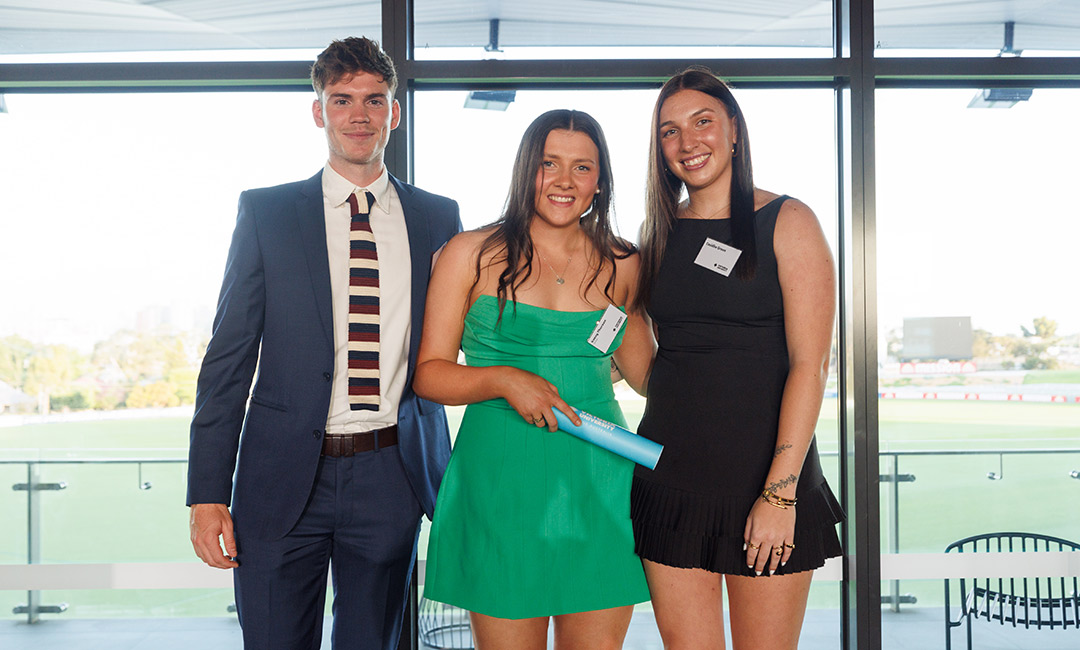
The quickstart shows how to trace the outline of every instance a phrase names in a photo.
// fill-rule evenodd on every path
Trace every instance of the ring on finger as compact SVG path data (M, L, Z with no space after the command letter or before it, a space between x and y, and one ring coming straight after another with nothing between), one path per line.
M537 417L532 420L533 424L538 425L545 421L543 417Z
M783 548L781 547L775 547L775 555L780 556L782 556L783 552Z
M795 544L791 543L792 544L787 543L783 543L786 548L793 549L795 548Z
M760 545L756 545L752 543L748 543L747 545L750 549L754 550L758 550L760 547Z

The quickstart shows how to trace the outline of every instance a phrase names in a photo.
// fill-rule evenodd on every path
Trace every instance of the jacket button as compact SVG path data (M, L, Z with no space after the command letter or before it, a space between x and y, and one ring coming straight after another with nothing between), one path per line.
M315 439L319 439L321 435L321 431L319 430L314 430L313 433L313 438Z
M332 374L328 372L324 372L323 375L324 379L329 382L332 378Z

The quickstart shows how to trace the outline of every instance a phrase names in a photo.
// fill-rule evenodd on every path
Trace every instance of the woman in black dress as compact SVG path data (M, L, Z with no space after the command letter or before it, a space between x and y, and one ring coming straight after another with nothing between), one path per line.
M813 570L842 552L834 526L844 515L822 474L813 435L827 377L835 311L835 270L829 249L815 214L802 202L753 187L749 142L744 117L727 86L705 69L691 68L665 83L654 109L646 219L642 232L642 271L638 296L655 323L659 346L648 389L648 404L638 432L666 446L656 471L636 468L631 503L637 553L643 559L658 625L667 648L724 648L723 583L727 589L732 639L736 649L796 649Z

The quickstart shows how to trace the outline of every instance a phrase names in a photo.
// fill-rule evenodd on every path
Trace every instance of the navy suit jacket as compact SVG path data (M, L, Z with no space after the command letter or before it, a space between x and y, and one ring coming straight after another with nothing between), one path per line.
M306 181L242 192L211 339L200 372L190 439L187 503L230 503L238 534L274 540L285 535L299 518L314 484L329 407L334 359L331 289L320 172ZM406 386L398 410L399 449L408 478L423 510L431 517L437 490L450 453L447 423L442 406L415 396L411 387L422 326L432 255L461 228L457 203L391 178L404 211L411 257L411 328Z

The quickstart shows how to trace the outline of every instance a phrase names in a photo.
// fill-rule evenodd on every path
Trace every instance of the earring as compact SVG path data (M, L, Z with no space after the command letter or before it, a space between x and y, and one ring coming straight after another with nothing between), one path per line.
M733 142L732 144L731 153L732 157L733 157L737 155L737 142Z
M601 190L600 190L599 186L595 191L595 194L599 194Z

